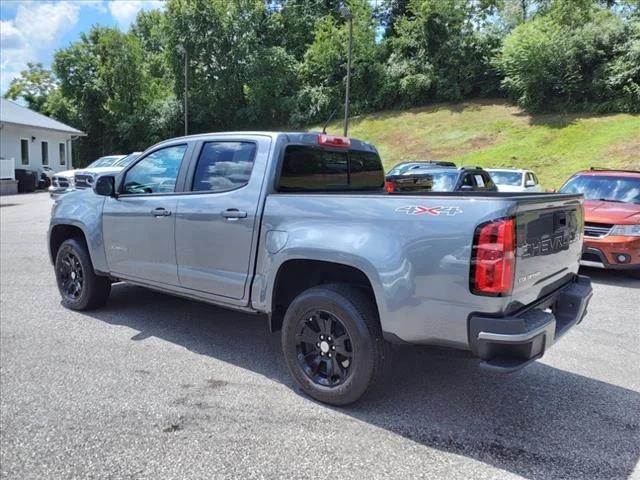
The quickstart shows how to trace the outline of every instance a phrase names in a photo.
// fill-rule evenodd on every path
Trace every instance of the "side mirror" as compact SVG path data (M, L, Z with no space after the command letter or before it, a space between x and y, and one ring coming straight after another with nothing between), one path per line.
M472 191L475 189L472 186L468 185L464 185L460 187L460 191Z
M534 187L536 185L534 181L532 180L527 180L525 183L525 187Z
M97 178L94 187L94 191L97 195L106 196L115 196L115 177L112 175L104 175Z

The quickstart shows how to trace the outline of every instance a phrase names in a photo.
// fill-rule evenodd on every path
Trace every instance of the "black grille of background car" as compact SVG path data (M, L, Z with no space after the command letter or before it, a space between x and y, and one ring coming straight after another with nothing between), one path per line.
M612 224L590 223L585 223L584 232L585 236L595 238L600 238L605 236L609 234L613 226Z
M52 182L52 183L54 187L63 188L67 188L69 187L69 183L68 179L64 177L54 176Z
M87 188L91 188L93 183L93 177L92 175L84 174L79 174L75 175L75 187L79 189Z

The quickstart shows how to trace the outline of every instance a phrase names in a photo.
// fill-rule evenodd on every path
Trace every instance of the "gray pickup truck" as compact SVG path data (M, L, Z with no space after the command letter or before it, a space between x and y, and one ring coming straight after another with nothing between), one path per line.
M338 405L353 402L381 380L392 342L443 346L470 351L486 369L511 372L539 358L564 332L583 319L592 291L589 279L577 274L582 248L583 215L582 196L561 194L509 194L493 192L386 194L383 167L375 147L359 140L312 133L241 133L197 135L169 140L151 147L120 174L99 176L92 190L71 192L58 199L53 206L48 242L63 305L78 311L104 305L115 280L243 311L264 314L272 331L281 330L284 357L293 377L305 392L321 401Z

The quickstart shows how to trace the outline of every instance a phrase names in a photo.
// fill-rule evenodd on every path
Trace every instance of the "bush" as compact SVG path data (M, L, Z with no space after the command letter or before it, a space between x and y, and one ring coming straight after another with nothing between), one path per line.
M567 109L576 110L621 111L638 111L638 78L639 72L637 47L638 37L637 23L628 22L604 9L592 9L585 19L582 11L580 21L573 21L564 10L562 16L551 13L534 19L517 27L505 39L500 53L495 63L504 76L501 85L518 104L532 111Z

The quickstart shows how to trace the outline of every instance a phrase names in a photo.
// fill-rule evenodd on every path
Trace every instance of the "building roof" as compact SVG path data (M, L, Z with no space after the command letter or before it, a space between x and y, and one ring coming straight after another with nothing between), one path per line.
M43 129L71 134L72 135L85 136L85 133L72 127L15 103L4 98L0 98L0 123L5 124L28 126L34 128Z

